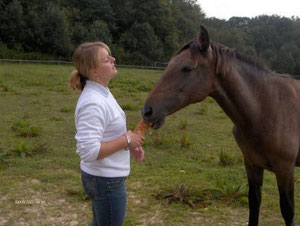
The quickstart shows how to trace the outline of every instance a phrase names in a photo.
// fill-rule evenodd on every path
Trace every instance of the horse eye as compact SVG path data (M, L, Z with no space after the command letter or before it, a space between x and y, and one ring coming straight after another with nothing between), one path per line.
M182 68L182 72L183 72L187 73L192 71L193 69L194 68L190 66L186 66Z

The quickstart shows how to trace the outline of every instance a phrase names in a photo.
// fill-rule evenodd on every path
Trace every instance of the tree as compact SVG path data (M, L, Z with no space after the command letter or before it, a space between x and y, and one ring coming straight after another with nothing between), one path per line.
M72 36L71 39L73 43L77 46L82 43L90 40L90 33L87 28L80 23L76 23L73 28Z
M272 68L276 70L277 72L281 73L285 73L289 72L291 74L296 74L297 72L297 67L299 67L300 63L300 49L294 42L291 42L283 44L275 58L272 62Z
M76 8L78 9L78 15L79 13L78 19L81 21L74 21L77 22L81 22L82 24L90 26L95 20L100 20L105 21L108 25L110 29L114 29L115 27L115 14L110 4L110 0L83 0L79 1L73 0L66 0L68 1L64 4L69 7Z
M131 50L135 50L137 49L137 45L138 41L137 39L132 32L128 31L127 31L123 33L122 34L120 38L119 43L124 49Z
M49 5L43 16L42 25L43 28L42 35L43 42L42 51L46 53L50 53L54 55L63 56L69 56L73 47L71 44L69 33L67 26L66 19L64 13L58 6L53 4L49 4Z
M172 1L173 11L173 15L172 15L175 19L178 32L179 32L179 42L184 43L188 41L197 36L200 26L202 23L204 19L205 15L202 11L201 7L198 5L196 0L174 0Z
M146 22L142 23L136 23L132 26L131 31L132 35L133 34L137 41L137 48L139 51L144 57L143 63L148 65L151 64L151 61L157 59L155 60L160 61L162 54L162 46L161 46L157 37L154 32L154 30L150 24Z
M90 27L90 33L91 41L99 41L99 40L104 42L109 45L112 43L112 38L108 26L105 22L100 20L97 20L93 22L93 23Z
M2 14L0 18L1 19L0 30L0 36L2 41L6 43L7 43L8 47L11 48L18 46L19 48L22 47L18 44L22 42L21 37L22 39L22 33L24 30L25 25L23 21L23 9L21 5L18 0L14 0L5 6L3 13Z

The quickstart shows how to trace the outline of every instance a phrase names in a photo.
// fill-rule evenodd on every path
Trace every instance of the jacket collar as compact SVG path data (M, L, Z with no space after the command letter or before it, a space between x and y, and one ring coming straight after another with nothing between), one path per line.
M87 79L86 84L85 86L87 87L95 90L103 96L107 98L109 94L109 92L110 92L108 87L105 87L98 83L90 80L88 80Z

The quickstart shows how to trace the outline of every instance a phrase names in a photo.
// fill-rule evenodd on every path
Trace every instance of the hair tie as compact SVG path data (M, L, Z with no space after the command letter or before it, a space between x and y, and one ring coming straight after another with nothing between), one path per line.
M81 74L79 74L80 76L80 83L84 86L85 85L87 80L88 80L88 78Z

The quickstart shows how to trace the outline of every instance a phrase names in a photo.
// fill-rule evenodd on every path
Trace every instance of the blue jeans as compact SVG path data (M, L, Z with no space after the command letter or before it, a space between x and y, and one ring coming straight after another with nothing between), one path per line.
M93 226L123 226L125 218L126 210L126 206L127 202L126 197L125 177L110 178L106 177L100 177L91 175L81 171L81 177L83 186L85 191L90 198L92 202L93 218Z

